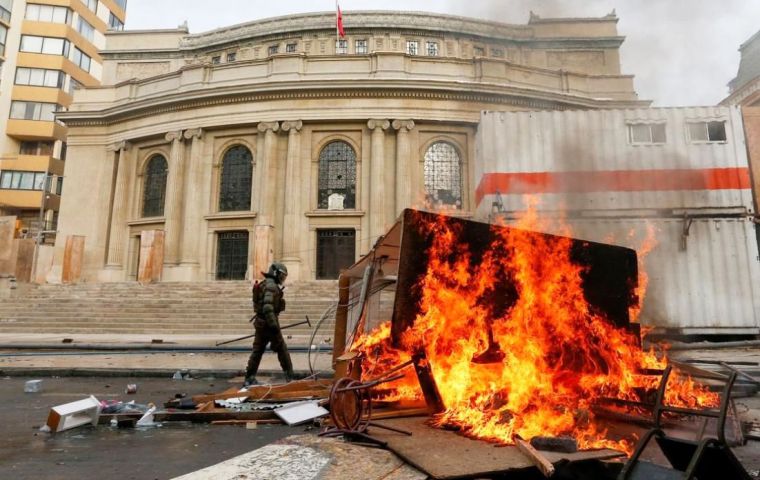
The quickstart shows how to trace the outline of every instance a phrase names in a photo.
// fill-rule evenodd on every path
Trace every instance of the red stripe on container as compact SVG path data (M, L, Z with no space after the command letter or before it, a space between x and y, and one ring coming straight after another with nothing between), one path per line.
M672 169L638 170L587 171L491 173L484 174L476 191L476 200L479 205L485 195L498 193L505 194L583 193L607 192L706 190L751 189L749 168L712 168L710 169Z

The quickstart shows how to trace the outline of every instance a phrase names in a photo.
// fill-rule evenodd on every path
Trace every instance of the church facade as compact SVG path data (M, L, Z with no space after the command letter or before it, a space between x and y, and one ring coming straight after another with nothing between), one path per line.
M474 188L475 136L482 111L556 110L641 107L649 104L637 99L632 76L621 74L616 15L581 19L543 19L532 14L527 25L514 25L436 14L401 12L344 12L345 38L336 39L333 13L304 14L256 21L193 35L187 29L109 32L103 58L103 86L76 91L72 108L56 117L69 128L67 160L55 256L47 281L60 282L67 261L66 242L75 235L82 240L80 281L118 282L138 279L147 232L162 232L161 281L208 281L253 278L274 258L286 263L292 280L331 279L370 249L403 208L415 206L452 211L465 217L476 210Z

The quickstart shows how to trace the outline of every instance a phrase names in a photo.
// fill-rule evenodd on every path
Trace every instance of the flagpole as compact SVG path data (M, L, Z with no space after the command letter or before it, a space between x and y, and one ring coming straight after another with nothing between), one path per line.
M339 31L339 5L338 0L336 0L335 4L336 6L336 19L335 23L336 27L336 34L335 51L336 55L338 53Z

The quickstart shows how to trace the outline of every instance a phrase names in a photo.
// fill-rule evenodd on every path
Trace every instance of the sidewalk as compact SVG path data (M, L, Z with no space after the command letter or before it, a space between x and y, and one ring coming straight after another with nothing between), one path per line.
M250 352L252 339L241 341L224 347L216 347L216 343L236 337L201 335L106 335L0 334L0 375L9 376L110 376L170 377L177 371L188 373L193 377L235 377L243 374ZM288 339L295 371L304 374L310 373L308 337ZM324 375L331 375L331 345L324 342L311 348L311 362L313 370ZM268 350L264 357L259 371L261 376L278 375L282 373L275 354ZM72 339L71 343L63 343L64 338ZM161 339L162 343L151 343L156 339Z

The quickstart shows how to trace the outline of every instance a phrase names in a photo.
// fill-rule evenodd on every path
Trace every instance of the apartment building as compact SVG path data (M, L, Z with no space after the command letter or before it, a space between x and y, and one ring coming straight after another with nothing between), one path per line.
M88 87L99 85L102 77L102 59L99 53L105 46L105 31L123 29L127 0L0 0L0 216L13 215L18 218L20 230L28 235L43 231L53 232L56 228L60 198L65 180L66 140L67 128L54 119L54 112L67 110L73 99L73 91L82 86ZM52 235L42 235L50 240Z

